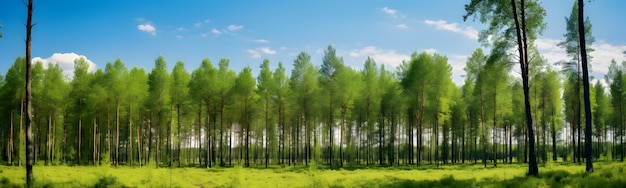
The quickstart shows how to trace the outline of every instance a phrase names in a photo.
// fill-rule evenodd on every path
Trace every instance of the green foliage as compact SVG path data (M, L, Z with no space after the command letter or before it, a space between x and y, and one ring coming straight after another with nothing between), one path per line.
M525 165L502 165L498 168L483 168L475 165L459 166L427 166L420 168L403 166L371 169L363 168L351 170L331 170L300 166L293 167L261 168L245 168L238 166L231 168L217 168L208 170L200 168L156 169L151 167L134 168L130 167L110 168L74 166L38 166L35 172L36 182L35 187L189 187L265 187L278 185L288 187L521 187L622 187L626 182L626 177L621 175L626 167L625 163L605 163L601 162L596 164L596 173L586 174L583 166L564 164L544 168L538 177L525 177ZM24 180L23 175L24 169L20 167L11 166L2 168L0 172L0 187L22 187Z

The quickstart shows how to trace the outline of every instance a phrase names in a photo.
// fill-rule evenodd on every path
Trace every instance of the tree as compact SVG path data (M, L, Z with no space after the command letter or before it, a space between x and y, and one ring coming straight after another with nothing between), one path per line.
M72 99L75 106L74 108L78 110L78 118L77 122L78 126L77 133L78 137L77 148L75 148L79 151L75 154L77 155L76 159L78 164L80 164L82 143L82 135L83 129L82 125L83 119L83 105L85 97L90 85L90 79L88 73L89 63L83 58L79 58L74 60L74 76L71 83L70 83L72 88L70 94L72 96L76 96Z
M343 62L343 58L337 56L335 50L330 44L325 52L320 70L320 78L321 84L325 91L328 95L328 120L327 124L329 140L329 145L328 149L329 153L329 163L332 169L333 153L332 155L333 147L333 137L334 133L333 131L335 122L334 121L334 113L335 115L334 106L334 100L336 100L333 94L335 94L336 90L343 89L332 83L336 81L337 74L344 68Z
M338 89L335 96L340 113L340 124L339 135L339 159L340 163L339 166L343 168L344 159L344 155L343 146L345 142L344 136L346 133L345 128L347 123L346 122L349 110L353 107L354 101L362 89L362 83L363 78L361 78L362 74L351 68L345 67L338 70L335 79L335 84ZM385 128L379 128L379 139L382 138L382 130ZM382 156L382 145L379 145L379 150L380 156ZM375 66L375 62L371 64ZM382 161L382 157L378 159ZM382 141L378 142L382 144Z
M48 67L45 72L45 76L43 80L43 87L41 99L43 107L47 114L48 118L48 125L46 133L46 157L45 159L46 163L50 163L55 160L56 148L56 132L57 112L63 111L64 104L68 93L68 88L67 90L66 84L63 78L62 71L58 64L48 64Z
M578 3L574 2L570 16L565 18L566 24L566 32L564 35L564 40L557 45L565 49L566 53L572 58L572 61L562 62L564 71L575 76L575 97L573 102L576 107L575 121L574 123L578 132L578 146L575 152L579 162L582 155L580 149L580 141L581 137L580 133L581 115L581 103L580 94L581 76L584 77L583 72L580 72L587 69L586 64L582 71L581 69L583 57L582 56L582 50L588 51L592 53L593 48L586 47L583 49L580 47L582 46L581 39L590 46L595 40L591 32L591 24L589 18L588 18L583 22L580 14L582 10L579 11L580 2ZM584 59L590 58L586 54ZM581 26L579 29L579 19L581 19L580 22ZM589 116L585 115L585 121ZM584 78L581 82L585 82ZM578 32L580 28L582 31Z
M486 158L486 140L485 136L486 132L485 125L486 117L485 119L484 104L485 103L484 96L484 92L486 83L486 70L487 56L483 52L481 48L477 48L468 59L464 68L468 82L474 82L473 88L472 95L473 100L467 102L472 102L475 111L480 111L480 116L473 114L469 114L471 119L476 121L480 118L481 132L481 142L483 153L483 164L486 168L487 163Z
M605 120L607 115L608 110L607 97L605 93L605 88L599 80L597 80L593 88L595 92L595 101L596 105L593 106L593 116L594 132L595 132L594 136L597 138L596 143L597 144L596 148L595 157L599 159L604 150L604 142L606 141L601 139L606 136L606 122Z
M205 156L205 167L207 168L211 167L211 161L207 159L209 159L209 154L211 146L210 141L211 129L210 125L211 105L218 89L217 75L216 70L213 66L210 60L205 58L197 69L192 72L191 79L189 83L190 90L189 91L193 98L198 101L198 121L197 134L196 136L198 144L198 160L201 161L201 156ZM202 150L202 138L201 140L202 124L203 120L202 115L202 106L206 105L206 113L207 115L206 120L205 137L206 151L205 155L200 154Z
M583 70L583 85L584 93L585 115L585 144L586 166L586 172L590 173L593 172L592 151L592 139L591 141L592 133L591 126L592 122L591 109L589 82L587 55L586 41L585 37L585 28L583 12L584 2L583 0L578 0L579 9L578 22L579 40Z
M31 33L33 25L32 22L33 4L33 0L29 0L27 7L26 41L26 52L25 62L26 66L25 83L25 93L26 119L25 123L26 152L26 183L27 187L31 187L33 184L33 165L34 161L33 146L33 138L31 125L33 116L32 109L32 98L31 83L32 79L31 70Z
M122 80L128 73L127 69L119 57L113 64L107 63L105 70L105 74L108 84L106 89L110 92L109 97L109 103L113 102L115 109L115 124L116 128L115 143L115 152L114 163L117 168L119 161L119 147L120 125L120 111L122 103L126 97L128 93L126 89L126 82ZM107 135L111 135L109 131L107 131ZM108 126L106 130L109 130ZM110 143L109 146L110 149Z
M264 129L266 141L265 139L265 143L265 165L266 169L268 166L270 155L270 146L272 149L272 154L275 144L275 127L273 123L271 123L270 114L271 108L270 110L271 94L272 90L276 87L275 84L271 69L270 70L269 60L265 59L260 66L261 70L257 78L257 93L260 97L261 102L262 101L264 121L265 128Z
M446 130L445 126L449 123L450 114L451 98L454 91L454 86L451 77L452 67L448 63L446 57L438 54L432 55L433 63L430 68L431 71L429 81L429 87L427 93L429 102L428 107L433 113L432 120L434 127L434 139L435 143L434 145L435 149L434 154L435 163L439 163L436 161L440 158L439 151L439 142L440 129ZM445 140L447 137L447 132L440 133ZM439 127L443 125L443 129Z
M434 64L434 60L430 55L425 52L419 54L413 53L410 61L401 74L401 84L405 92L411 99L412 106L411 106L414 117L417 123L417 144L413 144L413 128L410 124L408 129L409 149L409 163L411 164L413 160L413 145L417 145L417 164L421 161L421 155L423 138L423 123L427 98L426 94L431 83L431 69Z
M612 155L614 155L615 142L617 138L615 135L617 131L616 132L616 128L622 129L624 125L624 114L626 111L624 108L624 83L624 68L618 66L615 60L612 60L609 66L607 74L605 76L605 80L609 88L609 93L611 97L610 102L612 109L612 117L613 131L612 131L614 135L612 139L613 140ZM619 135L623 138L623 133ZM622 160L624 155L622 154Z
M361 72L361 79L362 87L358 88L356 87L352 89L356 89L360 94L357 103L361 112L361 116L365 116L362 121L366 124L366 128L369 130L374 125L378 118L377 113L380 112L381 100L382 99L381 92L387 88L379 86L382 79L387 79L380 76L381 72L378 68L374 59L368 57L365 62L363 70ZM360 133L361 127L357 127L357 132L359 136L363 133ZM362 140L359 138L358 147L361 148L361 144ZM365 162L369 164L369 159ZM350 78L353 80L355 78ZM358 151L357 156L358 158Z
M305 131L305 164L308 166L310 156L310 135L309 126L311 117L313 97L312 95L318 88L316 79L317 75L317 71L311 62L311 58L309 54L301 52L294 61L290 83L291 90L293 94L294 105L298 106L296 113L299 118L299 125L304 125ZM296 135L295 138L297 143L300 136Z
M129 106L129 142L128 140L130 150L129 155L128 153L130 166L134 165L133 164L133 143L134 141L132 135L133 128L133 124L136 120L133 113L133 108L135 104L144 104L148 95L148 75L143 68L133 67L126 78L123 79L127 81L128 100ZM140 166L142 166L141 159L143 148L141 144L141 133L142 128L137 128L137 158ZM141 110L134 110L139 112L139 122L144 122L141 118ZM142 127L143 123L140 123L140 127Z
M539 3L533 0L512 0L507 2L506 0L473 0L465 6L466 13L463 17L465 21L471 15L480 16L480 22L485 23L489 23L489 28L480 32L479 41L484 44L493 43L491 55L500 54L507 54L507 51L517 45L517 48L522 78L522 86L524 91L525 111L529 142L529 153L530 157L528 174L532 176L538 176L538 171L535 150L535 142L532 119L532 115L530 110L529 93L529 64L528 51L530 44L532 45L538 34L542 33L546 26L543 20L546 13Z
M178 61L174 67L171 76L171 81L170 92L171 100L172 104L176 106L177 121L177 137L178 141L177 148L177 158L178 166L180 167L181 136L181 118L180 120L181 112L181 107L188 101L189 90L188 86L190 81L190 77L189 73L185 70L184 62ZM173 154L171 145L173 141L171 132L170 135L170 158L170 162L169 166L172 167ZM172 129L170 125L170 130Z
M155 110L156 122L155 126L157 137L156 145L155 160L156 168L158 168L160 162L159 158L160 154L161 133L162 123L162 119L164 116L163 108L167 103L168 96L170 76L167 70L167 65L165 60L163 56L159 56L155 61L155 66L149 76L148 83L149 81L149 97L153 104L153 109Z
M233 94L236 98L240 105L241 114L239 124L241 126L241 130L245 129L245 149L246 147L245 156L245 166L248 167L250 166L249 148L250 142L251 128L253 113L252 109L253 105L252 101L254 96L254 90L256 83L255 79L252 75L252 71L249 67L245 67L239 74L236 79L233 88ZM244 135L243 131L239 133Z
M275 108L277 111L277 124L280 130L279 137L280 142L279 147L279 163L284 164L286 135L285 131L287 128L286 119L286 115L287 105L289 93L289 78L287 77L285 68L280 61L278 65L273 74L273 85L275 86L271 91L273 98L273 103L275 103Z
M220 116L220 141L219 139L220 147L220 153L219 151L220 159L220 165L223 166L225 165L223 158L224 156L223 152L224 150L223 143L224 127L224 116L226 105L228 105L233 97L230 93L231 89L234 87L236 79L236 73L229 68L230 60L223 58L219 61L218 65L216 86L215 84L217 95L219 99L218 107ZM230 163L232 151L232 145L229 144L229 163ZM215 151L213 146L212 151L214 157L215 155ZM232 134L230 138L232 141Z

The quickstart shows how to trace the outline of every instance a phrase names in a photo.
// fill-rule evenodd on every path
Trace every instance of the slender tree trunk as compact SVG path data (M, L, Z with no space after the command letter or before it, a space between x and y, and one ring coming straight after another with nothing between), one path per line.
M93 160L94 166L98 166L97 149L97 144L96 146L97 140L97 128L98 130L97 124L96 115L95 115L97 112L93 114L93 141L94 139L93 146ZM93 111L98 111L96 110L95 110Z
M493 159L494 167L497 167L497 144L496 140L497 130L497 89L497 82L494 86L493 111L493 128L492 135L493 155Z
M141 122L139 125L140 127L137 128L137 146L138 162L138 166L141 167L142 165L142 152L143 154L142 133L141 135L143 128L144 130L144 125L142 115L144 113L140 113L140 117L139 118Z
M25 135L26 141L26 183L27 187L31 187L33 184L33 163L34 159L33 150L33 138L31 125L33 116L31 104L32 98L31 84L32 80L31 63L31 40L32 20L33 4L33 0L28 0L28 12L26 29L27 33L26 44L26 79L25 83L26 107Z
M516 30L519 54L520 54L520 65L522 73L523 87L524 94L525 110L527 122L529 153L529 170L528 175L533 176L538 176L538 169L536 160L535 147L535 141L533 127L531 110L530 108L528 74L529 76L529 67L527 49L528 51L527 45L525 15L525 11L524 0L521 0L520 7L521 15L518 19L517 9L515 0L511 0ZM521 20L521 28L520 25L519 20Z
M120 112L120 101L117 101L116 104L116 144L115 161L115 167L118 167L119 161L119 140L120 134L119 130Z
M584 0L578 0L578 20L579 40L583 70L583 85L584 89L585 121L585 148L586 166L586 170L588 173L593 172L592 151L592 140L591 142L592 134L591 126L592 122L590 97L589 86L589 80L587 64L587 54L585 40L583 8L584 6Z
M81 165L80 164L81 155L82 141L82 96L79 96L79 114L78 131L78 143L77 150L78 148L77 157L77 164Z
M178 167L180 167L181 153L181 129L180 112L180 108L181 104L179 102L177 105L177 139L178 137L177 144L177 157Z
M484 105L484 101L482 89L482 87L481 85L479 89L480 97L481 117L481 141L483 157L482 159L484 167L486 168L487 166L487 153L486 148L487 150L486 138L485 134L486 134L485 118Z
M131 148L127 151L130 151L127 154L129 161L129 166L133 166L133 142L132 135L133 117L133 113L132 108L133 104L133 100L131 97L129 105L129 138L128 143L130 145L126 148Z
M13 159L12 161L13 151L13 115L13 111L14 110L10 109L10 118L9 122L10 122L9 140L7 144L7 153L9 165L13 165Z

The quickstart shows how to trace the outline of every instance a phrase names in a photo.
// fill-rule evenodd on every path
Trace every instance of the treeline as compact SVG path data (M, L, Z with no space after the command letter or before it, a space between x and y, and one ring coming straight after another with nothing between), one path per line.
M73 79L65 80L58 64L50 63L46 69L41 62L35 62L33 68L33 127L36 162L48 165L59 164L106 165L207 166L297 164L329 165L334 168L349 165L389 165L471 163L495 164L500 163L527 162L528 158L521 80L511 73L514 63L506 58L493 59L478 48L467 60L463 85L459 87L452 82L450 65L445 56L439 54L415 53L395 70L387 70L369 57L359 69L346 66L333 47L329 45L319 67L305 51L296 56L290 75L280 61L273 71L268 59L262 62L256 79L249 66L237 73L230 69L228 59L220 59L216 66L208 59L204 59L198 68L189 73L182 62L178 60L170 73L165 58L159 55L151 72L136 67L129 70L120 59L106 64L105 68L89 73L86 59L76 59ZM535 50L532 54L530 100L532 109L538 160L543 162L560 160L582 162L581 125L584 115L581 111L580 79L574 71L557 71ZM592 89L593 117L593 155L598 160L623 160L626 87L625 67L613 61L606 76L607 90L598 80ZM19 57L8 71L0 86L0 135L2 154L0 160L9 165L23 165L25 157L23 125L24 114L24 58Z

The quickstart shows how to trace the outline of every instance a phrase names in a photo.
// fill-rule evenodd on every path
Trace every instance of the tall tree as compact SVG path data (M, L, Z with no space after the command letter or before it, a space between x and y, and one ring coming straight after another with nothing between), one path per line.
M61 108L64 107L64 100L66 100L67 92L66 84L63 78L62 71L58 64L48 64L48 67L45 72L45 76L43 80L43 89L41 99L43 102L44 111L45 110L48 117L47 119L48 125L46 133L46 157L45 159L46 163L51 163L55 160L56 148L56 135L57 113L64 110Z
M611 97L610 102L612 109L612 121L613 135L612 141L613 145L612 150L612 157L613 159L615 145L617 128L621 129L624 125L624 114L626 111L624 108L624 72L624 68L617 65L616 61L612 60L609 66L607 74L605 76L605 80L609 88L609 93ZM619 136L623 137L623 133L618 135L621 135ZM623 152L622 154L622 160L623 158Z
M339 148L339 167L343 167L344 154L343 147L345 138L344 134L349 134L351 133L346 133L345 128L348 123L346 122L349 111L353 106L355 100L362 89L362 83L363 78L361 78L362 74L353 69L348 67L343 68L339 69L336 75L334 84L337 88L341 88L341 92L337 92L335 96L337 105L339 108L340 115L339 142L338 144ZM382 136L382 129L385 129L380 127L379 140ZM382 145L379 145L380 156L382 154ZM382 156L380 159L382 162Z
M153 112L156 117L156 121L155 126L157 138L156 142L156 146L155 159L156 168L158 168L160 163L160 147L162 136L161 130L162 128L162 118L165 116L163 108L167 103L168 96L169 92L169 87L170 75L168 74L166 61L163 56L159 56L155 61L155 66L149 76L148 83L149 81L149 99L153 102L152 106L155 111Z
M381 105L381 92L387 88L382 87L380 82L383 78L380 76L381 72L378 68L374 59L368 57L365 62L363 70L361 71L361 75L362 83L363 87L353 89L359 89L360 96L357 103L360 107L361 115L364 116L362 120L366 125L367 130L374 125L374 122L377 122L377 114ZM361 132L360 131L361 127L357 127L357 133ZM357 143L359 143L358 147L361 148L361 140Z
M411 99L413 115L417 123L417 139L413 139L413 127L409 126L408 130L409 148L409 164L414 160L412 156L414 152L412 151L413 145L417 145L417 164L421 161L423 138L423 125L426 103L427 105L427 92L432 80L430 79L432 74L431 69L434 64L434 60L430 55L425 52L421 52L418 56L417 52L412 54L410 62L401 75L401 84L405 92ZM413 140L417 140L417 144L412 144Z
M333 137L334 133L333 131L335 122L334 121L335 107L334 101L336 97L334 96L340 88L333 84L336 80L337 75L344 67L343 58L337 56L336 51L330 44L326 50L324 56L322 60L322 64L320 70L320 79L322 87L324 88L323 91L328 94L328 113L328 120L327 124L329 140L328 153L329 151L329 163L332 169L333 154L332 153L334 144L333 143L334 138Z
M277 124L280 130L279 137L280 142L279 147L279 163L284 164L285 152L286 135L285 131L287 130L286 117L287 104L288 100L289 92L289 78L287 77L285 68L280 61L278 65L273 74L274 82L273 80L274 86L271 91L273 98L273 103L275 103L275 107L277 115Z
M115 128L116 126L115 135L115 154L113 162L117 168L119 161L119 151L120 139L119 141L120 133L120 112L122 103L126 99L127 91L126 83L123 79L129 73L123 62L119 58L113 63L107 63L105 70L105 76L108 84L107 89L110 93L108 96L109 98L109 103L113 102L115 109Z
M223 137L225 133L224 128L224 115L226 108L226 106L230 104L233 97L230 93L235 84L236 76L235 72L229 68L230 60L223 58L218 62L217 79L216 90L218 98L218 106L220 117L219 116L220 128L219 132L220 134L219 147L220 165L223 166L225 165L223 158L224 158L224 145ZM233 146L229 145L229 162L231 158L231 150ZM211 147L213 156L215 156L215 151L213 146ZM240 144L242 141L240 139ZM231 137L232 140L232 134Z
M33 138L31 125L33 116L32 109L32 98L31 83L32 79L31 70L31 33L33 25L32 23L33 5L33 0L29 0L27 6L27 13L26 36L26 52L25 62L26 66L25 83L25 93L26 119L25 123L26 153L26 183L27 187L31 187L33 184L33 165L34 161L33 146Z
M188 101L189 90L188 86L190 81L190 75L186 70L184 66L184 62L178 61L174 67L172 73L171 78L170 95L172 104L176 106L177 138L177 152L176 159L180 168L180 155L182 138L181 135L181 118L180 120L181 112L181 107ZM173 152L170 151L170 163L169 165L171 168L172 164ZM172 135L170 132L170 145L173 143ZM168 147L172 150L172 146ZM170 130L172 129L170 124Z
M139 127L143 124L141 118L141 112L143 111L135 109L135 104L144 104L148 95L148 75L144 68L133 67L125 79L128 83L127 84L128 97L129 109L129 139L128 143L130 148L128 156L129 156L129 162L132 167L133 163L133 141L133 126L136 120L134 116L138 116L139 122L140 122ZM137 145L137 157L140 167L141 165L141 158L143 147L141 144L141 128L138 127L134 129L138 130L136 135ZM133 113L138 112L140 113Z
M209 160L210 144L211 146L209 137L211 133L210 125L211 105L215 96L214 96L218 90L217 86L218 83L216 70L209 59L205 58L201 63L200 67L193 71L189 85L190 89L190 93L197 102L198 106L198 118L197 135L196 135L198 146L198 160L201 161L201 156L205 156L205 165L206 169L212 166ZM206 151L205 155L201 154L203 142L202 139L202 124L203 120L202 115L202 107L206 104L206 128L204 128L205 134L205 139L204 143L206 146Z
M249 156L251 131L252 117L252 109L253 105L252 101L254 96L254 89L256 82L252 74L251 68L245 67L238 75L235 81L235 85L233 87L233 94L235 95L240 106L241 114L239 124L241 126L241 130L245 129L245 133L243 131L239 134L245 134L245 167L250 167ZM244 141L240 140L240 143ZM239 147L242 147L241 143Z
M265 137L264 144L265 142L265 150L264 155L265 161L265 165L266 169L268 166L270 155L270 146L273 152L275 141L275 127L273 123L271 123L270 112L272 110L270 106L271 102L271 95L272 90L276 87L274 81L271 69L270 70L269 60L265 59L260 66L261 70L257 79L257 92L262 102L263 110L263 117Z
M70 95L75 97L73 98L73 102L75 106L74 109L78 110L78 119L76 124L78 125L77 130L78 140L76 149L78 150L76 160L80 165L82 143L83 121L83 108L86 96L90 86L90 79L88 73L89 64L85 58L79 58L74 60L74 76L71 83L71 87L72 87Z
M578 0L578 7L579 5L578 14L578 22L579 42L579 46L581 53L582 64L583 70L583 85L584 93L585 115L585 142L586 172L590 173L593 172L592 152L592 139L591 141L592 134L592 130L591 123L592 125L591 107L589 87L588 63L586 43L585 35L585 31L584 16L583 17L584 9L584 0Z
M489 23L489 28L479 33L479 41L484 44L493 43L491 54L506 54L510 48L517 47L518 55L522 78L522 86L524 91L526 120L529 142L529 169L528 174L532 176L538 176L538 170L535 151L535 138L534 136L532 116L530 109L529 92L529 59L528 51L529 47L537 37L545 29L546 25L543 19L546 15L545 11L537 1L531 0L472 0L469 4L465 5L466 14L463 16L464 20L473 15L480 17L480 22L485 23Z
M291 77L290 86L293 93L294 105L298 106L296 113L302 118L297 118L302 121L297 124L303 125L305 129L304 134L305 132L305 155L304 160L306 165L308 166L311 148L310 143L310 131L309 124L311 124L311 118L313 98L312 94L319 88L316 80L317 74L317 69L312 65L310 55L304 52L301 52L294 61ZM296 142L300 138L296 135Z

